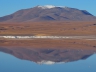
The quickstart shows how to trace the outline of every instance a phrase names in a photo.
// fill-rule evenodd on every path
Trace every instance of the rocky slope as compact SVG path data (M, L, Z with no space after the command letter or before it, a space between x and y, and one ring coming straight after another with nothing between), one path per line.
M38 6L31 8L27 9L23 9L16 12L10 15L4 16L5 17L0 17L0 22L25 22L40 21L91 21L96 20L96 17L91 14L85 10L81 10L73 8L66 7L60 6L47 5L45 6Z

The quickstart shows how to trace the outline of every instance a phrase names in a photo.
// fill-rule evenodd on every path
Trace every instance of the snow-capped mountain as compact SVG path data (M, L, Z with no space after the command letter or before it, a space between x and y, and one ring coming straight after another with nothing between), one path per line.
M25 22L40 21L91 21L96 20L96 17L91 14L85 10L81 10L74 8L72 8L64 6L59 6L49 5L41 6L39 5L32 8L26 9L24 9L20 10L10 15L4 16L5 17L0 17L0 22Z

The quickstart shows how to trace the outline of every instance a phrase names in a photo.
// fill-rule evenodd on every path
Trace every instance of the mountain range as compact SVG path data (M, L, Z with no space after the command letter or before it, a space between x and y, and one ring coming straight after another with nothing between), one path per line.
M40 21L92 21L96 20L96 17L92 15L92 14L85 10L81 10L74 8L60 6L46 5L44 6L36 6L32 8L27 9L23 9L16 12L12 14L6 16L0 17L0 22L30 22L37 21L35 22Z

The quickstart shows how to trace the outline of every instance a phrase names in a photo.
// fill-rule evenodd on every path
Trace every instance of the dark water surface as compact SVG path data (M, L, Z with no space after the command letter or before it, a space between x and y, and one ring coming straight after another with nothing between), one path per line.
M92 50L84 50L68 49L39 49L27 48L21 47L19 48L15 47L17 48L4 47L0 47L0 72L96 72L96 51Z

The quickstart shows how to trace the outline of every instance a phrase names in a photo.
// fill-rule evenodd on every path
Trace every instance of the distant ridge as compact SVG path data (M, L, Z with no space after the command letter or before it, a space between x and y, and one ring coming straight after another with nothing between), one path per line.
M90 13L85 10L81 10L77 9L64 6L58 6L50 5L47 5L43 6L36 6L32 8L27 9L23 9L16 12L10 15L5 16L1 17L0 18L0 22L26 22L41 21L92 21L96 20L96 17L94 16Z

